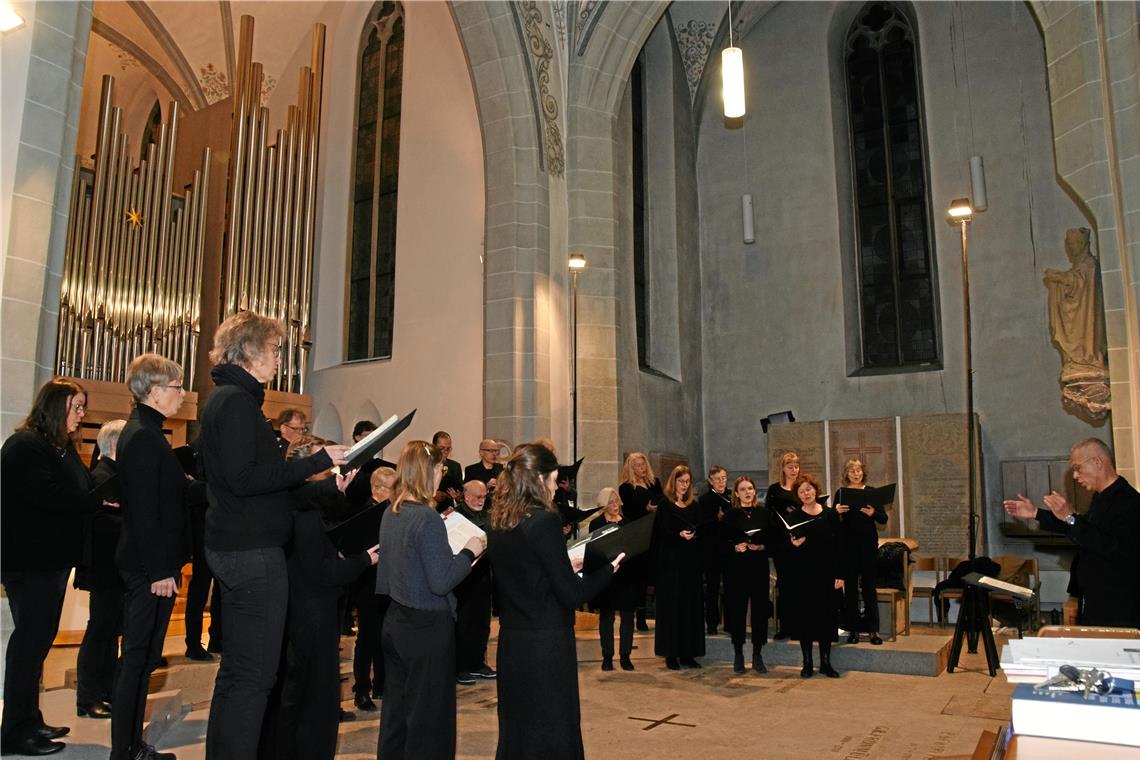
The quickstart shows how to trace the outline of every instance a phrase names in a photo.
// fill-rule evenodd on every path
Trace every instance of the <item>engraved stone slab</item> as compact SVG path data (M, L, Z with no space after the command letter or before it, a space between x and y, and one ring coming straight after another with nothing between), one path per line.
M780 476L779 458L788 451L795 451L800 458L801 472L814 474L822 479L825 471L826 449L823 422L795 422L770 426L768 433L768 452L769 482L777 482Z
M969 522L967 438L966 416L961 414L944 414L901 418L901 439L903 464L904 514L907 537L916 539L923 555L967 556Z

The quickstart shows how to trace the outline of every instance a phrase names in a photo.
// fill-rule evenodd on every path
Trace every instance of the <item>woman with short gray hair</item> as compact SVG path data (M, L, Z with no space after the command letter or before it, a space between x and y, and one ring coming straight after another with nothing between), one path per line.
M291 536L293 503L288 490L314 474L344 462L344 446L330 445L318 448L312 456L283 459L274 432L263 411L264 385L277 375L283 331L279 322L248 312L241 312L226 319L215 332L211 377L216 385L201 414L200 452L207 480L209 501L205 539L206 557L226 600L223 621L225 645L215 683L206 742L206 757L210 760L254 760L268 697L275 681L284 634L288 592L288 574L283 548Z
M126 383L137 403L119 439L117 461L121 495L122 533L115 559L126 587L121 663L113 701L110 760L173 760L173 753L159 753L143 741L142 730L152 663L159 660L174 602L182 565L189 559L189 529L186 502L189 482L163 431L163 422L178 412L185 397L180 366L159 354L147 353L135 358L128 367Z

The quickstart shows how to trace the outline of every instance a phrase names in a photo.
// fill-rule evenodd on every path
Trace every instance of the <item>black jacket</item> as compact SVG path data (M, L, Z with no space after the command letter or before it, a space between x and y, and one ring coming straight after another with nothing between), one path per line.
M74 566L81 558L85 527L89 517L98 507L100 499L89 494L93 485L90 475L73 446L59 450L36 431L21 430L8 437L0 450L0 567L5 570L61 570Z
M180 579L181 566L190 558L190 532L187 492L191 484L162 431L163 415L148 405L139 403L133 410L120 436L116 457L121 493L122 532L116 553L116 563L122 571L143 574L151 583L168 578Z
M1074 573L1084 597L1084 604L1079 622L1086 625L1140 627L1140 589L1135 580L1135 561L1140 552L1140 493L1122 476L1094 496L1086 514L1076 516L1073 526L1060 521L1048 509L1039 509L1037 515L1041 528L1066 535L1079 548L1078 561Z
M81 562L76 567L74 584L77 589L89 591L108 590L123 590L123 583L117 568L115 556L121 533L121 507L101 505L90 519ZM116 461L101 456L91 472L96 485L101 485L117 475ZM114 485L113 490L104 496L104 500L120 504L119 485Z
M319 507L314 503L295 513L292 547L288 560L290 598L295 602L302 600L323 602L335 610L337 601L346 586L352 583L371 566L371 557L365 552L342 557L327 536Z
M264 387L249 373L236 365L224 364L215 367L211 374L216 386L208 399L201 416L200 451L205 472L210 506L207 512L205 543L208 548L220 551L234 551L284 546L290 536L292 525L292 500L287 489L302 482L309 476L333 466L329 455L323 451L310 457L284 460L277 446L275 433L263 414Z

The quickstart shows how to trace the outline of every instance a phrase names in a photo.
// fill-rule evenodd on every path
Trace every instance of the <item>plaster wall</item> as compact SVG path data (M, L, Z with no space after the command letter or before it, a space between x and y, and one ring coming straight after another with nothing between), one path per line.
M454 457L465 464L475 460L478 441L482 434L484 165L481 136L467 63L447 4L441 2L405 3L406 20L396 255L395 330L392 359L343 364L346 281L356 88L342 81L327 83L327 112L323 123L321 189L314 316L314 352L310 377L315 433L346 440L356 419L419 409L412 427L386 452L390 459L404 440L429 437L440 427L454 436ZM337 72L356 71L360 32L370 5L349 3L329 25L327 68Z
M621 191L632 187L632 160L630 95L627 89L615 127L615 164L617 168L619 239L625 242L618 279L618 334L620 447L623 455L634 450L683 454L698 471L703 466L701 441L702 343L700 320L702 296L696 276L700 266L695 129L691 114L687 84L667 18L661 19L645 44L645 62L647 210L646 219L647 276L649 280L650 340L649 360L654 372L638 368L632 267L632 192Z
M15 180L16 158L24 109L28 71L31 55L32 32L37 4L33 2L17 2L10 5L25 19L25 27L0 36L0 92L3 98L4 107L0 112L0 219L8 220L11 209L13 185ZM4 256L0 256L0 282L3 278L8 243L8 235L3 235Z
M1057 380L1061 360L1049 341L1046 292L1040 280L1046 268L1068 268L1061 246L1065 228L1090 224L1056 182L1042 38L1026 7L1021 3L914 4L927 131L933 238L940 306L942 369L876 376L848 375L845 331L858 328L846 319L844 268L840 252L851 250L850 214L845 213L846 146L836 144L836 107L843 107L842 83L829 68L857 6L831 3L781 3L742 41L749 112L743 129L727 130L714 98L703 111L698 171L701 209L706 458L736 471L764 471L766 446L758 418L790 408L800 420L957 412L965 409L959 233L943 221L949 200L970 194L968 157L980 154L985 158L989 207L971 226L970 271L976 406L981 422L986 494L1000 493L1000 460L1016 456L1065 456L1072 441L1092 434L1111 436L1107 426L1094 427L1062 411ZM740 243L740 193L753 192L756 208L757 244ZM990 497L983 504L988 517L997 517Z

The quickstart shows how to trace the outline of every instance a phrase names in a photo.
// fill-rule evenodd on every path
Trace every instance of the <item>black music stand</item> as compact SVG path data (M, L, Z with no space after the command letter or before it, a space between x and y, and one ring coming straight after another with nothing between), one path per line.
M959 662L964 636L966 640L969 653L976 653L979 634L984 645L989 675L994 677L1000 661L990 624L990 600L989 589L979 583L985 576L975 572L968 574L963 578L964 586L947 669L948 673L953 673Z

